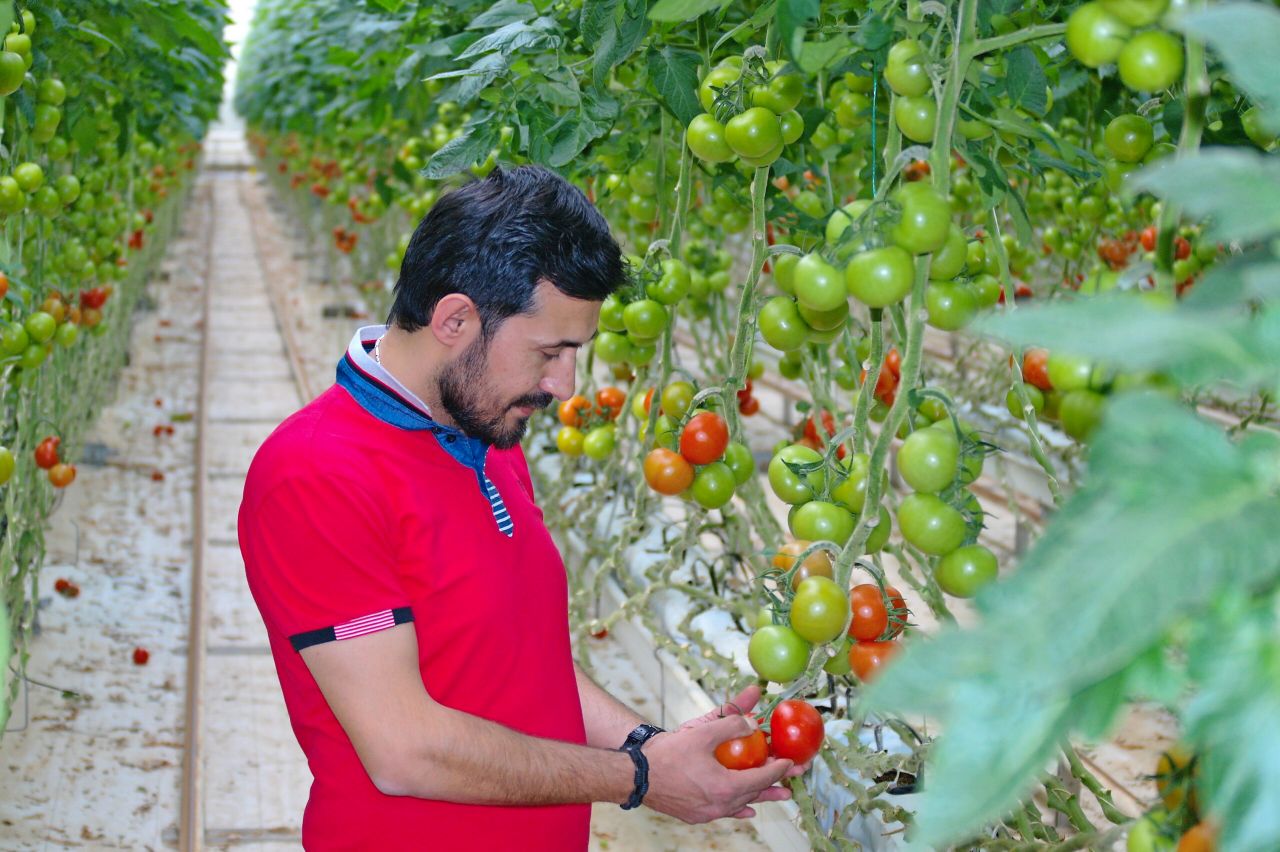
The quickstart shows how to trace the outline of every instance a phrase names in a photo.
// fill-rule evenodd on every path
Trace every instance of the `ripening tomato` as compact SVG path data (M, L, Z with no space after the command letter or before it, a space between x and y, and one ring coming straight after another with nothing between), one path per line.
M680 437L680 452L690 463L698 465L708 465L722 458L729 443L729 435L727 423L719 414L704 411L693 416L686 425Z
M682 418L688 411L696 392L695 388L691 382L680 380L668 384L662 391L660 398L660 412L675 418Z
M873 680L887 663L900 649L898 643L891 641L859 641L851 644L849 652L850 667L854 675L863 682L869 682Z
M665 495L677 495L685 491L692 484L694 477L694 469L682 455L664 447L657 447L649 452L643 463L644 473L646 481L653 490Z
M76 474L76 469L74 465L58 462L48 470L48 478L51 484L56 488L63 488L68 486L74 481Z
M769 747L765 733L761 730L755 730L750 734L725 741L716 747L715 756L718 762L727 769L736 770L750 769L764 765L769 755Z
M833 578L834 574L830 555L826 550L818 549L806 556L792 576L791 587L796 590L807 578L814 577ZM789 572L796 564L796 560L812 543L803 539L782 543L771 560L772 565L782 571Z
M581 428L586 422L591 410L591 403L584 395L575 395L561 402L558 408L558 418L563 425L568 427Z
M776 758L792 760L795 765L807 764L816 756L824 740L825 730L821 715L813 706L800 699L788 699L778 703L770 717L770 751Z
M582 454L585 440L585 434L575 426L562 426L558 431L556 437L557 448L562 453L569 456L576 456Z
M596 403L598 413L610 420L614 420L621 414L626 398L626 393L617 387L608 386L599 390L596 395Z
M811 652L811 646L791 628L783 625L771 624L758 628L750 639L748 647L748 659L753 669L760 678L779 683L786 683L798 677L804 670Z

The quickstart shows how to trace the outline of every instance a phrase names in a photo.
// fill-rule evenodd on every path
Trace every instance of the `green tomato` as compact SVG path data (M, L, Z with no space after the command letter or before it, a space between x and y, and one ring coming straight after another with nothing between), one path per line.
M595 355L603 362L610 365L627 362L631 354L631 343L625 335L609 331L605 331L598 334L593 344Z
M990 274L982 273L973 278L969 283L969 287L974 293L977 300L979 309L989 308L998 303L1001 291L1001 287L998 280Z
M931 93L915 97L900 97L895 100L893 114L895 123L904 136L911 141L927 144L932 141L937 120L937 105Z
M722 64L709 72L699 86L699 100L704 110L708 113L714 113L714 107L717 94L717 89L721 89L738 80L741 76L741 69Z
M628 172L627 177L628 183L633 191L643 196L654 196L657 191L657 164L655 160L643 159L634 164Z
M1241 123L1247 137L1256 145L1265 150L1270 148L1275 143L1277 135L1269 130L1264 124L1265 114L1256 106L1252 106L1241 115Z
M816 312L831 311L847 303L847 294L845 284L837 270L823 259L818 253L810 253L801 258L794 268L795 293L797 301Z
M780 124L784 145L791 145L800 139L804 132L805 127L803 118L798 112L792 110L780 115Z
M1154 23L1163 15L1169 4L1169 0L1101 0L1103 8L1110 14L1127 25L1134 27L1144 27Z
M855 513L859 513L864 509L870 460L866 453L856 453L837 463L837 484L831 489L831 497L834 502ZM881 495L888 489L888 473L882 470Z
M763 107L753 107L729 120L725 128L725 138L730 148L741 157L747 159L755 159L764 158L776 149L780 151L783 145L782 129L778 117L771 111Z
M1157 92L1169 88L1181 78L1184 62L1182 45L1177 37L1162 30L1149 30L1137 34L1125 44L1118 57L1117 62L1120 79L1130 90L1142 92Z
M778 296L767 301L761 309L758 321L760 332L766 343L783 352L798 350L808 340L811 330L799 313L796 303L786 296Z
M897 456L898 469L904 480L915 492L936 493L952 485L959 471L960 444L953 430L931 429L922 429L911 433L902 444Z
M728 465L721 461L717 461L699 468L690 487L689 492L693 499L705 509L716 509L722 507L732 499L736 482L735 474Z
M951 212L949 202L930 186L922 182L907 183L894 191L891 197L900 207L900 218L891 228L888 235L894 243L913 254L934 252L945 245L951 226Z
M60 175L55 181L54 186L59 197L61 204L65 206L74 203L78 198L81 192L81 187L79 179L73 174Z
M755 475L755 460L749 448L745 445L737 441L731 441L727 447L723 460L733 473L735 485L743 485Z
M851 258L845 270L845 284L848 293L870 307L882 308L898 303L910 292L914 278L914 262L907 250L897 245L892 245L860 252Z
M824 672L837 677L848 675L852 669L849 659L849 651L852 640L847 637L836 647L834 654L829 657L823 668Z
M30 344L30 337L22 324L17 322L9 322L0 327L0 351L6 356L14 356L21 355Z
M688 295L691 284L691 278L688 268L683 261L673 258L667 258L661 262L662 275L659 280L648 287L646 292L650 298L664 305L675 305Z
M1063 430L1071 437L1079 441L1086 441L1100 422L1105 406L1106 398L1098 392L1086 389L1075 389L1063 394L1059 406L1058 416L1061 422Z
M7 96L17 91L22 85L25 79L26 69L26 63L20 54L7 49L0 52L0 96Z
M21 356L19 364L23 368L29 370L33 370L38 368L42 365L48 354L48 349L44 345L36 343L31 343L24 351ZM100 323L96 328L103 326Z
M929 276L930 280L949 280L955 278L965 267L968 256L968 243L962 230L953 223L950 227L946 241L942 248L934 252L930 263Z
M790 612L790 624L794 631L809 643L822 644L832 641L843 633L849 618L850 607L848 597L838 584L828 577L816 575L804 579L796 589Z
M584 437L582 445L582 451L587 457L598 461L603 460L612 454L616 446L615 426L610 423L592 428Z
M1130 27L1106 11L1102 3L1095 0L1078 7L1067 20L1066 41L1068 49L1075 58L1088 67L1095 68L1116 60L1130 35Z
M1034 412L1037 416L1044 412L1045 405L1045 397L1043 392L1033 385L1028 384L1024 386ZM1011 388L1006 395L1006 406L1011 415L1019 420L1024 419L1025 415L1022 403L1016 392Z
M926 290L925 298L929 325L947 331L954 331L964 327L975 317L978 307L978 301L974 290L964 283L957 281L937 281L931 283Z
M865 553L870 554L879 552L887 544L892 531L892 520L888 510L881 505L878 509L878 518L876 526L872 529L865 546Z
M1146 118L1136 114L1124 114L1116 117L1109 122L1104 132L1104 140L1107 148L1117 160L1127 163L1135 163L1141 161L1153 144L1154 136L1151 124Z
M734 153L726 141L724 126L709 114L704 113L695 117L687 127L686 141L693 154L703 161L711 163L722 163L733 159Z
M853 533L856 520L851 512L833 503L817 500L811 500L792 508L789 517L789 523L792 534L799 540L818 541L832 541L842 546Z
M830 246L837 245L846 230L870 207L871 201L867 199L859 199L850 202L832 213L829 218L824 233L826 243Z
M629 335L639 341L656 340L666 327L669 319L666 309L658 302L652 299L642 299L626 305L623 312L623 321Z
M54 336L57 328L57 323L54 317L44 311L37 311L27 317L24 324L25 329L31 340L37 344L46 342Z
M825 479L825 473L822 466L823 456L811 448L801 445L788 445L775 453L768 467L768 479L774 494L785 503L796 505L813 500L822 489ZM800 466L801 474L794 472L787 464Z
M692 383L682 380L678 380L670 383L663 389L660 398L660 405L662 412L674 418L681 419L688 413L693 399L696 394L696 389Z
M13 168L13 177L24 192L32 193L42 186L44 181L44 171L38 164L31 162L23 162Z
M896 43L890 48L884 72L885 80L896 95L907 97L917 97L925 94L932 86L926 65L928 58L922 46L916 40L905 39Z
M1093 372L1093 365L1090 360L1059 353L1051 353L1047 360L1046 368L1050 384L1057 391L1064 393L1069 391L1088 388Z
M963 544L967 531L965 519L961 512L943 501L935 495L914 493L906 497L899 506L897 515L899 528L905 540L927 554L940 556L949 553Z
M753 669L761 679L781 683L789 682L799 676L804 670L811 652L811 645L789 626L771 624L759 628L751 637L748 647L748 659Z
M986 547L975 544L960 547L942 557L935 568L935 578L939 586L946 594L961 598L970 598L996 578L998 571L998 564L995 555Z
M599 330L622 333L626 331L623 317L625 305L616 294L610 294L602 303L598 321Z
M789 295L794 295L794 271L800 259L800 255L788 253L783 253L773 257L772 261L773 267L773 277L780 290Z
M751 92L752 106L766 108L780 116L794 109L802 99L804 92L804 81L798 74L777 74L765 84L754 86Z

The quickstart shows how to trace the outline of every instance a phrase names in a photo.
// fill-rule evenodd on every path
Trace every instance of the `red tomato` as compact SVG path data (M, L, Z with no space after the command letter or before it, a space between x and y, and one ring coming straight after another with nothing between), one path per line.
M739 405L740 414L744 416L752 416L759 412L760 404L758 399L753 396L744 400L740 400Z
M58 462L49 469L47 475L50 482L55 488L64 488L71 484L74 480L76 475L76 469L74 465Z
M886 586L885 591L887 599L886 608L889 619L888 625L889 635L891 639L901 634L909 615L909 611L900 592L892 586Z
M1042 391L1051 391L1053 387L1048 376L1047 367L1048 351L1043 349L1030 349L1024 354L1022 369L1023 381L1036 387Z
M132 659L135 665L146 665L149 660L149 651L141 647L136 647L132 654Z
M1140 234L1139 239L1143 249L1146 251L1154 251L1156 246L1157 238L1157 231L1156 226L1152 225L1143 229Z
M815 708L803 700L789 699L779 703L770 717L770 751L775 757L791 760L798 765L810 762L821 748L825 733L822 717Z
M1190 243L1184 238L1180 236L1175 238L1175 259L1182 260L1188 258L1191 253L1191 248Z
M747 735L722 742L715 750L715 756L718 762L728 769L735 770L749 769L761 766L765 763L769 754L769 746L764 732L759 729Z
M892 373L894 377L900 379L901 371L901 357L896 347L891 349L886 355L884 361L884 365Z
M690 419L680 436L680 454L692 464L705 465L716 461L722 457L729 443L729 434L727 425L723 418L713 412L702 412Z
M627 394L619 388L610 386L600 389L596 395L597 411L608 420L615 420L621 413Z
M58 453L61 438L57 436L49 436L42 440L38 445L34 453L37 466L47 470L52 468L59 462Z
M887 609L878 586L871 583L856 585L850 591L851 620L847 634L860 641L869 641L879 639L887 629L889 621Z
M851 645L849 651L849 661L852 672L863 682L870 682L899 649L899 645L895 642L889 641L858 641Z

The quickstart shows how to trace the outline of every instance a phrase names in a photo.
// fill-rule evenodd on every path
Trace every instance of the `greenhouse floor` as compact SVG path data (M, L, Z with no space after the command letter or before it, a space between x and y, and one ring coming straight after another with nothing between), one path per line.
M323 306L349 302L354 294L306 278L305 252L267 201L266 189L251 168L239 127L221 125L206 140L205 166L189 201L182 228L134 321L132 350L114 401L91 430L76 489L68 489L48 531L49 557L41 575L41 607L25 687L0 748L5 794L0 799L0 849L168 849L199 833L206 848L275 851L300 847L299 828L311 778L289 726L262 624L245 585L234 522L247 466L256 448L276 424L332 381L332 369L358 319ZM592 824L592 849L765 849L745 821L691 827L647 810L627 814L612 806L596 806ZM652 703L613 642L596 642L592 663L605 684L642 711ZM188 738L187 679L191 661L200 673L194 738ZM193 570L201 574L203 622L190 631ZM82 591L74 600L53 593L57 578L73 581ZM268 281L279 291L291 283L289 301L272 303ZM298 360L291 364L281 335L292 334ZM206 286L210 291L207 336L202 323ZM183 789L196 790L195 807L184 808ZM207 380L201 383L202 348L207 340ZM189 778L183 767L189 754L198 756ZM148 652L146 664L134 663L135 647ZM204 533L196 540L196 512Z

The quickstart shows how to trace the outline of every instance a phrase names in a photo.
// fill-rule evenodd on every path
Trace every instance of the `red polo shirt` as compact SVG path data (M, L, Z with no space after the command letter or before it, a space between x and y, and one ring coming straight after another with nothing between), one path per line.
M521 449L496 451L445 428L408 430L378 417L337 384L277 428L253 458L239 515L239 537L250 587L263 617L292 725L314 777L303 821L303 845L309 850L471 849L581 850L587 847L590 806L494 807L385 795L376 789L298 651L317 642L345 640L410 621L415 627L422 680L429 694L440 703L536 736L584 744L585 735L568 634L566 577L560 555L544 525Z

